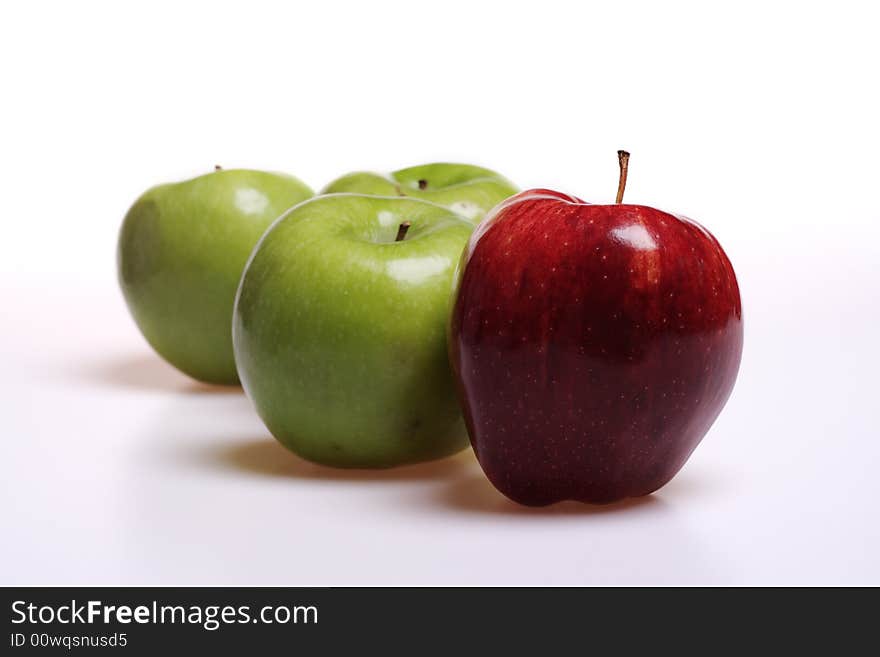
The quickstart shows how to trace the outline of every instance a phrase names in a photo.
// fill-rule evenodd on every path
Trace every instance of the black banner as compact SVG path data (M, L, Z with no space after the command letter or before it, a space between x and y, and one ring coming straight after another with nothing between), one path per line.
M859 645L875 622L876 590L620 589L494 589L134 588L3 588L6 625L3 654L55 651L75 652L114 651L132 655L214 650L261 654L335 654L351 650L414 655L441 650L467 654L479 643L495 650L502 648L530 649L541 655L563 648L587 654L609 645L626 654L635 649L665 650L703 646L703 652L736 646L762 652L772 645L787 650L804 641L814 648L826 645L837 654L847 645Z

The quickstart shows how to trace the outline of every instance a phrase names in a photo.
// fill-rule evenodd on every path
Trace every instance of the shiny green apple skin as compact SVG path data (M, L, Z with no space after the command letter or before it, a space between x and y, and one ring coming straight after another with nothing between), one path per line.
M125 216L119 237L117 253L118 278L125 299L137 325L150 345L168 362L195 379L209 383L234 385L238 383L232 348L231 325L234 298L243 269L254 246L271 223L292 206L312 196L313 191L293 176L259 171L230 169L216 171L187 181L153 187L139 198Z
M346 175L332 182L323 189L322 194L345 192L389 196L402 195L430 201L448 207L473 223L478 223L491 208L519 191L512 183L494 171L472 165L449 163L433 163L399 170L387 175L369 172L357 172Z
M284 446L307 460L336 467L383 468L435 459L460 451L468 444L446 351L445 336L453 270L474 227L446 208L417 199L346 194L320 196L297 206L273 225L254 250L240 283L233 320L235 354L241 382L269 430ZM403 241L394 241L400 224L408 220L412 224Z

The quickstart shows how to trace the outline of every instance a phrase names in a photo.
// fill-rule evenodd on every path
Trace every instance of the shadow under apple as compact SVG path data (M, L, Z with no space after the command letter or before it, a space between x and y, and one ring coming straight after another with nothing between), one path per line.
M273 477L286 477L299 479L373 482L442 479L452 477L465 471L474 462L473 455L470 449L446 458L418 464L385 469L352 469L327 467L304 460L286 449L272 438L259 438L240 442L213 446L203 454L203 460L208 465L250 474Z
M564 501L542 507L531 507L517 504L496 490L474 462L474 467L468 472L450 481L449 485L434 490L431 502L459 512L481 514L515 516L585 516L630 513L662 506L662 501L654 495L628 499L609 504L588 504L572 501Z
M109 359L95 363L89 362L79 366L75 372L77 378L84 378L99 385L148 391L168 391L192 394L242 394L241 386L230 386L207 384L193 379L180 372L157 356L148 354L141 354Z

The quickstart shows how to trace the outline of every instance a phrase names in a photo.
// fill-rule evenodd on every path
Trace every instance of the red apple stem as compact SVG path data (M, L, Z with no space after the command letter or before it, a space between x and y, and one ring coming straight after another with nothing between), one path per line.
M630 153L624 150L619 150L618 155L620 170L619 182L615 204L621 204L623 199L627 178Z
M395 240L397 242L403 241L411 225L411 221L403 221L399 226L397 234Z

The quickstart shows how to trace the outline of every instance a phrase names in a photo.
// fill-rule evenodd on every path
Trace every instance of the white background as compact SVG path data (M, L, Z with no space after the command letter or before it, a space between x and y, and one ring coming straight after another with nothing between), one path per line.
M880 584L880 433L877 426L880 231L877 20L867 3L738 3L723 11L713 3L445 2L185 3L8 3L0 11L0 221L2 534L0 584ZM557 187L596 202L613 200L620 147L633 152L626 199L693 216L720 238L739 274L746 316L745 353L736 389L724 412L680 475L652 498L612 508L565 505L537 511L515 507L490 488L469 453L435 464L379 473L339 472L305 464L275 445L241 393L192 383L153 356L130 319L116 285L114 251L119 223L129 204L149 185L209 171L214 165L288 170L317 188L350 169L389 169L441 159L495 167L520 185Z

